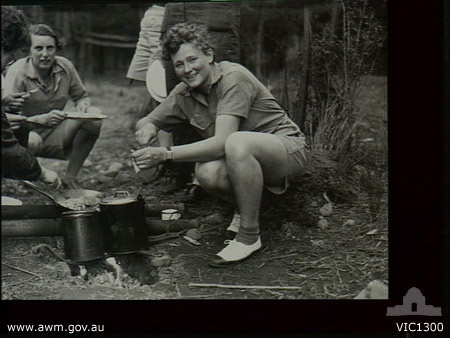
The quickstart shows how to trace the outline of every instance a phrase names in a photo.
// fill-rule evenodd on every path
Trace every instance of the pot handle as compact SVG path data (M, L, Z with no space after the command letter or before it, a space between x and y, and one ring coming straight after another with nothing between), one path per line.
M33 254L37 254L41 253L44 249L46 249L58 259L61 261L66 263L70 265L79 265L75 263L74 263L69 260L65 259L54 251L49 245L45 244L40 244L32 247L32 252Z

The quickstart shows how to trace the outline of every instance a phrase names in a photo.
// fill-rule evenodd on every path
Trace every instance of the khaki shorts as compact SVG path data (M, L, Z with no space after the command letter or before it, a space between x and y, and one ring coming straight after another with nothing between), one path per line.
M289 171L287 175L283 186L266 186L267 190L275 194L282 194L295 182L305 173L309 160L309 148L306 142L304 137L290 136L281 136L275 135L281 140L285 147L287 152L288 160Z
M65 120L54 128L39 128L35 129L35 132L38 133L42 140L42 144L38 153L34 154L39 157L58 159L62 160L66 160L69 154L67 150L64 149L64 139L65 127L68 121L69 120Z

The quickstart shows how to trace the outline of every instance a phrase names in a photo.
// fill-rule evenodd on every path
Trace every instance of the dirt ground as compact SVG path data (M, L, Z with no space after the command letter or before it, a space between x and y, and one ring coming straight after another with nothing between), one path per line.
M47 299L131 299L135 300L150 299L352 299L371 281L377 279L388 283L388 244L387 209L382 210L377 220L370 216L367 196L362 194L350 204L333 203L333 215L326 217L329 225L322 230L317 224L320 207L327 202L321 195L311 197L300 211L294 200L270 204L262 213L261 219L263 250L239 265L219 269L208 266L207 261L224 246L224 231L232 216L233 208L211 198L195 201L186 189L169 195L162 192L170 181L170 176L151 184L143 185L142 179L136 177L129 157L130 149L136 146L129 112L139 109L146 94L144 87L131 88L124 84L104 80L86 83L94 104L110 117L105 120L101 136L89 158L90 164L82 169L80 176L84 188L110 193L121 190L142 194L148 203L186 203L182 219L198 219L202 237L199 245L193 245L180 236L149 245L147 256L116 258L126 268L118 281L117 273L101 264L89 267L86 275L72 275L68 266L47 252L33 254L30 249L37 244L46 243L63 255L63 237L2 237L2 299L42 300ZM18 182L3 179L1 194L21 199L24 204L52 204L49 200ZM42 159L43 164L63 174L66 164L62 161ZM305 222L299 213L308 210L312 222ZM116 172L109 172L113 163L119 163L123 167ZM156 267L153 258L167 258L161 266Z

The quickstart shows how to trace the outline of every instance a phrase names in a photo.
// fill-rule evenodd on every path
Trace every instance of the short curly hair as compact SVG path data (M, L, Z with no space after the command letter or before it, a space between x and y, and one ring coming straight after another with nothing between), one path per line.
M2 50L6 52L12 52L16 50L23 49L29 46L30 42L29 27L29 23L26 17L21 10L15 8L10 6L2 6L1 13L1 36Z
M57 49L58 50L62 49L63 46L54 30L49 26L45 24L36 24L31 26L30 30L31 34L32 34L40 36L47 36L51 37L55 40L55 44Z
M165 34L162 39L161 45L162 47L162 59L166 61L171 61L171 55L175 54L179 49L182 44L187 43L191 43L195 45L200 49L206 54L208 50L212 48L210 42L207 29L205 25L192 23L180 23L171 27Z

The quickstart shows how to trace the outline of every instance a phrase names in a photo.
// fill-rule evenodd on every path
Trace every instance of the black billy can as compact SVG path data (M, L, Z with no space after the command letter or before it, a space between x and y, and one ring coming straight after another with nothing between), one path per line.
M148 233L145 215L145 203L142 195L132 196L126 191L120 191L111 196L103 198L100 203L100 209L102 217L102 224L105 236L106 250L108 254L126 254L133 253L143 248L147 240Z
M62 218L64 241L64 251L67 260L76 263L88 262L105 257L105 246L101 221L98 210L80 210L78 211L67 211L62 213Z

